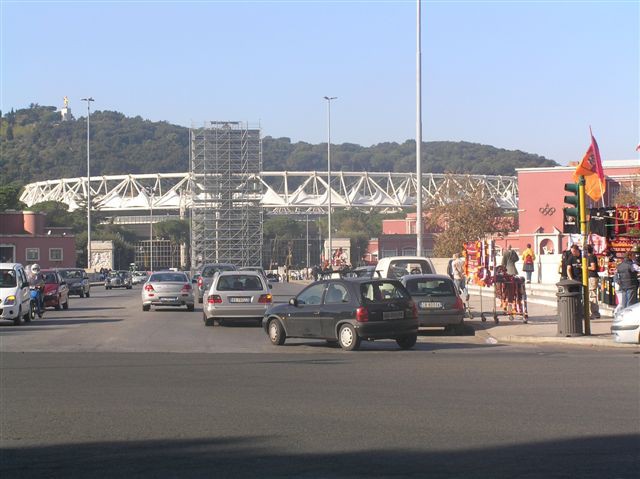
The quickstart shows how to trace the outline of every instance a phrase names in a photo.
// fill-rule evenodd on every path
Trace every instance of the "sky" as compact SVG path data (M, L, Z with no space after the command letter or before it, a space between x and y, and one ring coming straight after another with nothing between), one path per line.
M416 1L96 1L0 1L0 108L5 112L34 104L62 106L65 95L75 117L87 116L83 97L93 96L92 110L107 110L185 126L202 126L209 121L242 121L261 128L263 135L313 143L327 142L327 96L338 97L331 102L331 142L370 145L416 139ZM580 160L589 146L591 126L604 161L640 158L636 148L640 140L640 1L424 1L422 7L422 141L467 141L538 154L563 164Z

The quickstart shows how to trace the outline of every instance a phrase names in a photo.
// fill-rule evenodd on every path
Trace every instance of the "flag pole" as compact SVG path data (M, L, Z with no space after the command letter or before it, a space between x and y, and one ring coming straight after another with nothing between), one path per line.
M590 309L588 283L587 254L587 237L588 235L586 217L585 179L582 175L579 178L579 200L580 206L579 210L580 214L580 232L582 236L582 256L581 260L582 268L583 304L583 312L585 331L585 335L591 335L590 320Z

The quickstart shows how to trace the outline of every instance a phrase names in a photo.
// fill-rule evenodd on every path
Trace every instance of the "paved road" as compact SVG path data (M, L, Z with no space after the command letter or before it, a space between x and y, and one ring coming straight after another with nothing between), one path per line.
M415 351L399 351L393 342L377 342L354 354L313 341L292 341L280 349L269 345L263 332L255 326L204 328L199 311L141 313L137 291L109 291L96 288L89 300L72 299L69 312L48 312L44 320L22 327L0 327L1 477L369 477L604 478L635 478L640 467L640 390L638 385L640 356L632 351L526 346L489 345L477 337L423 336Z

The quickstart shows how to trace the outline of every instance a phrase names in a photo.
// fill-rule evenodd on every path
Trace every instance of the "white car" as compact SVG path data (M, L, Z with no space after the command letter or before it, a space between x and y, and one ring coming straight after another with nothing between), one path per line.
M640 302L619 311L615 316L612 323L611 330L615 342L626 343L632 343L636 344L640 343Z
M141 284L146 282L148 278L148 276L146 272L139 272L135 271L137 272L132 272L132 284L134 285Z
M22 265L18 263L0 263L0 319L13 321L15 325L20 325L22 318L26 321L30 321L34 315L34 311L32 310L30 289L26 273Z

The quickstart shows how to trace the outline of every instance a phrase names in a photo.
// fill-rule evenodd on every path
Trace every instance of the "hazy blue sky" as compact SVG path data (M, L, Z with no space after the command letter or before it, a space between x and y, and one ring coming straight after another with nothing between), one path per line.
M415 139L415 75L416 1L360 1L169 2L1 1L1 107L3 112L35 103L61 106L65 94L76 117L86 115L86 106L79 99L89 95L96 99L92 109L121 111L125 114L187 126L211 120L239 120L262 126L264 135L318 143L326 141L326 95L339 97L332 104L332 142L365 144ZM564 164L581 158L588 146L590 124L605 160L634 159L640 136L640 1L605 1L600 2L508 1L422 2L423 140L470 141L540 154Z

